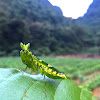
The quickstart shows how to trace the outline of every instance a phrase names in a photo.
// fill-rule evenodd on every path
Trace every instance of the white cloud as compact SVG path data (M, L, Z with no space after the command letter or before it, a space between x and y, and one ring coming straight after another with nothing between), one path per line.
M49 0L52 4L58 6L62 9L63 13L63 15L67 17L78 18L79 16L83 16L84 14L84 12L85 14L89 6L92 2L94 0Z

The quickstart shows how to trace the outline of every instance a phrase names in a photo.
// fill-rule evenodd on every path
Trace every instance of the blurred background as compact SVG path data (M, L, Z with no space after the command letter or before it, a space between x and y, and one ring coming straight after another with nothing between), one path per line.
M100 81L99 83L100 77L100 59L99 61L100 55L100 0L93 0L88 3L89 4L83 3L88 6L85 10L84 14L76 15L78 10L79 9L83 10L85 6L82 9L81 5L78 0L71 1L71 3L70 4L75 4L69 6L69 7L73 8L76 3L76 8L79 4L81 8L75 9L76 11L64 7L66 7L69 5L68 2L64 3L64 0L59 0L56 2L51 1L53 0L0 0L0 68L17 68L23 70L25 70L26 67L21 61L19 53L20 51L20 42L27 43L31 43L31 45L30 50L34 53L32 54L39 56L41 60L42 59L46 61L48 63L54 66L66 74L70 76L77 85L82 85L92 91L97 98L99 100L100 100ZM74 15L67 15L68 13L72 13ZM25 71L30 73L30 69ZM64 8L64 11L62 7L66 8L65 9ZM86 0L82 0L80 1L84 1Z

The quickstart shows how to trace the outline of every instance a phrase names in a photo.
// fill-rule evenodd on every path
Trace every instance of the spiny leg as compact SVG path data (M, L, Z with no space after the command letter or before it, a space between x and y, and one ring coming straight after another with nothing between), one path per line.
M45 75L44 73L44 77L45 85L45 97L47 97L46 90L46 82Z

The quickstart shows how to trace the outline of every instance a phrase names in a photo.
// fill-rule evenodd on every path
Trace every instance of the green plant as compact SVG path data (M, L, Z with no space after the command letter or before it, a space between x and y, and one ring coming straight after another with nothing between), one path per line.
M99 86L100 86L100 76L97 76L99 77L95 77L97 78L93 80L90 80L88 84L85 85L85 87L92 91L93 90Z
M2 69L1 67L0 72L0 90L3 90L1 91L0 92L0 100L63 100L96 100L92 93L85 89L81 87L76 86L70 79L64 78L61 75L61 79L59 79L60 76L55 79L53 79L55 74L51 78L52 74L43 72L43 69L42 72L41 70L42 74L49 76L49 78L45 76L45 78L39 74L40 75L31 75L23 72L16 69ZM28 51L29 44L27 45L23 45L22 43L21 47L22 46L23 51L21 51L22 60L26 65L34 70L34 71L37 70L37 67L40 67L41 64L42 66L50 69L51 68L53 72L54 70L59 73L57 69L56 71L55 68L41 60L38 59ZM29 58L30 60L30 61L28 60ZM22 58L25 57L24 59ZM24 57L23 55L24 53ZM33 58L34 56L34 60ZM34 61L35 59L35 63ZM36 63L37 62L39 63ZM34 65L35 64L37 65Z
M92 93L83 88L81 88L75 85L71 80L67 79L54 79L56 80L47 77L46 76L44 81L44 77L40 75L30 75L22 72L16 69L0 69L0 100L96 100Z
M31 51L30 53L28 49L30 46L30 44L24 45L23 43L19 44L21 45L22 51L20 52L23 63L25 63L27 66L28 67L35 71L38 70L39 67L41 71L42 76L43 74L45 78L45 75L49 77L50 78L57 79L70 79L70 78L62 73L61 73L56 69L52 66L41 60L36 57L37 56L32 55ZM81 93L83 93L80 97L80 99L84 100L86 100L84 99L90 100L94 99L94 97L92 98L90 94L89 95L89 91L88 94L87 98L86 96L85 98L84 94L87 94L86 91L88 90L83 89L84 92ZM69 98L68 96L65 96L64 99L65 100ZM58 96L56 98L60 100L61 100L62 97L58 97ZM75 98L71 98L74 100L77 98ZM58 90L58 94L60 93ZM60 82L62 83L63 80ZM80 100L79 99L79 98L76 99ZM64 88L63 85L62 87ZM47 95L46 93L45 96ZM67 83L66 85L68 85ZM53 98L55 99L55 97ZM65 83L64 84L65 86ZM64 94L63 95L64 97Z

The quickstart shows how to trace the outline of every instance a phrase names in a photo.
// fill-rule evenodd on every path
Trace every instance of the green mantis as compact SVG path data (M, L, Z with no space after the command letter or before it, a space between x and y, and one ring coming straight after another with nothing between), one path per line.
M40 69L42 76L43 74L45 78L45 75L50 78L55 79L71 79L69 77L59 71L49 64L48 64L42 60L40 60L40 59L33 55L32 54L29 50L30 44L31 43L26 44L26 45L22 43L20 43L21 48L22 50L20 52L21 58L23 63L27 65L27 67L31 68L32 70L37 71Z

